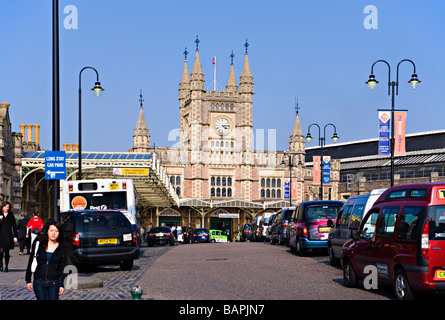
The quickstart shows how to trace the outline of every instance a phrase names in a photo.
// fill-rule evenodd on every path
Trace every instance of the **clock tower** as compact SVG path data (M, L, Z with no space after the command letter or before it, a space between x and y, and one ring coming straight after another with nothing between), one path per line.
M230 55L231 60L229 76L225 91L204 90L204 76L199 55L199 41L197 37L196 42L195 58L191 74L188 73L187 60L187 50L184 51L185 57L183 73L179 87L180 137L181 153L187 153L188 164L186 165L184 181L190 182L190 188L185 187L184 192L191 193L184 197L212 198L212 189L207 182L222 177L234 182L239 181L240 185L231 189L238 193L240 198L251 199L250 193L251 187L247 186L251 181L251 168L253 164L252 125L253 78L250 69L247 50L248 44L246 39L244 62L241 74L239 87L236 79L234 67L234 53ZM229 197L236 197L235 193Z

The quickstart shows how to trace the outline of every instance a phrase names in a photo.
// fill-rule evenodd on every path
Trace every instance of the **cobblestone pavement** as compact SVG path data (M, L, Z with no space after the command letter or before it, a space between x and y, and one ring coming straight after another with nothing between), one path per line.
M138 281L142 276L150 267L156 259L173 248L169 246L158 246L147 248L145 244L141 249L139 257L135 260L132 270L128 271L121 271L119 266L110 266L96 267L92 268L85 273L80 274L84 279L90 276L100 280L104 286L88 289L68 289L60 298L60 300L132 300L131 292L131 286L138 285ZM11 261L8 273L0 272L0 300L35 300L35 296L33 292L29 291L26 287L24 279L28 255L18 256L18 248L11 251ZM143 294L142 299L148 300L151 298Z

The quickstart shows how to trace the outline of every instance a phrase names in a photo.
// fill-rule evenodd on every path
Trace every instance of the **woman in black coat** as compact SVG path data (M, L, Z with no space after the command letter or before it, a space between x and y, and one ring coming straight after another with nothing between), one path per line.
M17 241L17 229L15 217L14 217L10 203L6 201L1 205L0 210L0 271L8 272L8 266L10 258L9 250L14 249L14 245ZM5 267L3 270L3 255L5 258Z

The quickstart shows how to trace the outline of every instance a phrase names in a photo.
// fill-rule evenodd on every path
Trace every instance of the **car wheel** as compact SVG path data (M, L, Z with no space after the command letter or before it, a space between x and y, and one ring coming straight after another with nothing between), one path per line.
M347 259L345 259L343 269L343 277L345 286L351 288L357 287L358 280L355 272L350 261Z
M296 250L299 254L301 256L305 256L306 254L306 249L302 247L300 242L297 238L296 243Z
M414 297L412 290L405 272L401 269L397 271L394 282L394 291L395 295L398 300L412 300Z
M122 270L124 271L131 270L133 266L133 260L126 260L121 262L120 261L119 265L121 269Z
M334 254L332 246L328 246L329 261L330 261L331 266L337 266L339 263L339 259L335 257L335 254Z

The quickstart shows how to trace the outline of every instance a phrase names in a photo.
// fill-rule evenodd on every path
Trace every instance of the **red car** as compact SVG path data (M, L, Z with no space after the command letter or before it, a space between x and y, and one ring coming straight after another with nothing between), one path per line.
M343 255L342 264L345 285L349 287L356 287L359 279L369 279L374 270L378 286L382 284L393 284L396 298L401 300L412 299L416 291L445 291L445 183L432 183L430 184L420 184L402 185L389 188L381 195L370 210L365 215L352 239L345 243L342 251Z

